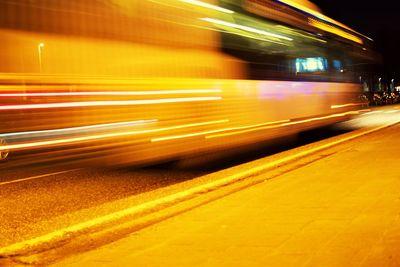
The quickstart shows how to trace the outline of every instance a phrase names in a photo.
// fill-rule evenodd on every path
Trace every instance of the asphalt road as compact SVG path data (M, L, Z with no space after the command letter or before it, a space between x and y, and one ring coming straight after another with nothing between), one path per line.
M101 216L174 192L179 192L183 185L187 187L204 182L201 177L210 173L282 151L346 132L384 122L387 116L397 116L395 107L384 107L383 110L357 119L341 126L317 131L302 135L296 139L290 139L275 146L248 152L216 160L215 158L209 161L188 160L182 163L156 166L144 168L129 168L111 169L99 168L83 169L69 168L65 165L33 165L27 166L19 165L10 169L2 167L0 178L0 247L30 239L87 220Z

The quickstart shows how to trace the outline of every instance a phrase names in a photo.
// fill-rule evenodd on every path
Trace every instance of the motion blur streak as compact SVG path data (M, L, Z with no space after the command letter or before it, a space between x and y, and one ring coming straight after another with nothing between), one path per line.
M333 27L329 25L318 21L311 18L309 18L309 24L314 27L318 28L327 32L329 32L337 35L355 42L360 44L364 44L363 43L362 39L344 31L338 28Z
M268 125L280 123L285 122L291 121L289 120L281 120L283 121L270 122L258 124L256 125L244 126L232 128L219 129L210 131L201 132L184 135L172 136L169 137L155 138L150 141L154 142L165 141L170 140L183 138L192 137L210 134L212 133L216 133L220 132L229 131L241 129L251 128L263 125Z
M222 12L230 14L234 13L234 11L230 10L217 6L207 3L201 1L193 0L181 0L179 1L183 2L199 6L207 8L216 10Z
M85 1L79 0L57 1L38 0L30 1L0 0L0 159L4 168L20 160L28 163L67 162L119 165L144 164L225 150L266 141L349 119L344 115L331 115L337 112L355 112L363 107L361 76L368 84L371 71L380 62L372 43L359 33L323 15L314 4L307 0L118 0ZM225 139L211 139L218 136L229 136Z
M103 130L117 127L126 126L131 126L149 123L156 122L158 121L156 120L138 120L140 121L121 122L105 124L92 125L77 127L65 128L61 129L45 130L38 131L20 132L12 133L0 134L0 138L11 138L21 136L31 137L38 136L44 137L44 136L57 133L63 134L64 133L79 133L84 130Z
M332 105L331 108L332 109L342 108L346 107L357 106L361 106L366 104L362 103L347 103L349 104L336 105Z
M63 96L135 96L154 95L158 95L181 94L196 94L217 93L221 93L221 90L207 89L202 90L201 88L197 90L182 90L148 91L108 91L100 92L102 91L94 92L51 92L29 93L0 93L0 97L42 97Z
M212 101L221 100L223 97L194 97L192 98L173 98L165 99L143 100L137 100L115 101L94 101L72 102L57 103L37 104L33 104L11 105L6 105L0 106L0 110L14 110L37 109L58 108L81 107L85 107L108 106L118 106L141 105L157 104L168 103L178 103L189 102L208 101Z
M381 110L376 110L378 111L373 111L362 114L363 115L369 115L377 113L382 113L385 111Z
M32 142L17 144L0 146L0 150L6 151L10 151L20 149L49 146L54 145L68 144L80 142L87 141L102 139L125 136L149 133L172 130L178 129L187 128L198 126L202 126L214 124L225 123L230 120L220 120L218 121L213 121L174 126L156 129L132 131L119 132L103 134L78 137L71 138L50 140L46 141Z
M293 39L285 36L263 30L234 23L230 23L230 22L217 19L209 18L202 18L200 19L211 23L212 23L230 27L246 31L267 36L273 37L290 41L293 41Z
M302 11L310 14L320 19L333 24L341 27L360 35L370 40L372 40L372 39L364 35L363 35L347 26L343 24L324 15L317 10L315 10L295 1L291 0L276 0L298 9Z
M343 113L329 115L329 116L320 117L312 118L304 120L283 123L278 125L265 126L261 127L257 127L253 129L244 130L221 134L207 136L204 138L208 139L215 138L224 137L232 135L242 134L266 129L270 129L283 127L293 125L316 121L320 120L324 120L337 117L343 117L343 116L359 114L360 111L353 111L349 112ZM289 121L291 120L286 120Z

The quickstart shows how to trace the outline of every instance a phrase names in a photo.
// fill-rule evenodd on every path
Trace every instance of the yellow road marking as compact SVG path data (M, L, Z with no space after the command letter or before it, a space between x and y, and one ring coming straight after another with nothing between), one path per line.
M51 173L40 175L15 180L3 182L0 182L0 186L10 184L17 183L25 181L33 180L57 175L71 172L76 171L81 169L73 169L71 170L63 171Z
M124 218L129 216L141 214L145 212L154 212L158 209L166 208L175 204L181 202L191 199L199 195L216 190L222 187L261 173L272 168L318 152L365 135L372 133L399 123L399 120L359 133L304 151L267 163L221 179L180 192L119 211L66 227L62 229L31 239L9 245L0 249L0 256L12 256L27 250L33 249L38 246L58 241L63 240L72 234L77 233Z

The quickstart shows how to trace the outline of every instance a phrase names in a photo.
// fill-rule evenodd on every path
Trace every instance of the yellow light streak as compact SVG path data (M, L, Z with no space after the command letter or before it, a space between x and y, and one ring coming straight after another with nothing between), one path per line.
M0 146L0 150L6 151L10 151L20 149L35 148L56 145L69 144L81 142L86 141L91 141L103 139L119 137L149 133L153 133L158 132L172 130L202 126L223 123L227 122L229 120L216 120L218 121L213 121L197 123L187 124L162 128L145 130L128 131L109 133L104 134L90 135L78 137L66 138L49 140L45 141L27 142L23 143Z
M348 112L329 115L328 116L318 117L303 120L295 121L291 122L290 120L286 120L289 121L278 125L273 125L258 127L251 129L226 133L219 134L206 136L205 138L207 139L223 137L240 134L252 132L261 130L278 128L288 126L299 124L301 124L314 121L322 120L331 118L345 116L350 115L359 114L360 111L352 111Z
M282 35L266 31L243 25L237 24L222 20L210 18L201 18L201 20L216 24L217 24L234 28L254 33L266 36L273 37L280 39L283 39L289 41L293 41L293 39Z
M188 94L197 94L216 93L220 93L223 91L218 89L192 89L190 90L168 90L146 91L108 91L86 92L54 92L20 93L0 93L0 97L43 97L64 96L138 96L153 95ZM5 90L10 88L6 86L0 89ZM26 89L25 85L22 89ZM12 88L15 89L14 85Z
M383 110L379 110L377 111L373 111L362 114L363 115L369 115L379 113L383 113Z
M362 39L356 36L346 32L338 28L336 28L327 24L323 23L320 22L313 19L309 18L309 25L315 27L324 31L332 33L342 37L360 44L364 44L363 43Z
M21 132L10 133L0 134L0 138L11 138L21 136L34 137L32 136L38 135L42 136L52 134L60 133L77 132L88 130L99 129L108 129L118 127L131 126L135 126L144 124L153 123L159 121L154 119L155 120L143 120L133 121L121 122L105 124L100 124L84 126L58 129L46 130L35 131Z
M179 1L194 5L200 6L202 7L211 9L219 11L225 13L231 14L235 13L234 11L224 8L214 5L204 2L196 0L181 0Z
M151 142L155 142L166 141L178 139L193 137L200 136L217 132L220 130L209 130L211 131L206 131L194 133L181 135L170 136L166 137L156 138L151 139Z
M235 127L220 129L213 130L200 132L182 135L171 136L158 138L154 138L150 141L155 142L166 141L171 140L185 138L199 136L204 135L221 132L228 131L243 129L251 128L268 125L286 122L289 122L289 120L282 120L280 121L270 122L252 125L247 126Z
M320 19L331 23L346 29L357 34L366 38L372 41L374 40L370 38L369 37L362 34L339 22L328 17L317 11L307 7L299 3L292 0L277 0L288 5L296 8L312 15Z
M223 97L194 97L190 98L170 98L164 99L142 100L135 100L113 101L93 101L71 102L54 103L32 104L4 105L0 106L0 110L13 110L36 109L61 108L80 107L87 107L110 106L120 106L143 105L155 104L178 103L193 102L210 101L214 101L221 100Z
M0 182L0 186L16 183L32 180L34 180L42 178L46 178L52 176L56 176L56 175L68 173L80 170L82 169L76 168L78 169L74 169L63 171L51 173L40 175L15 180L3 182Z
M364 103L349 103L345 104L337 105L332 105L331 108L332 109L345 108L343 107L359 106L364 105Z

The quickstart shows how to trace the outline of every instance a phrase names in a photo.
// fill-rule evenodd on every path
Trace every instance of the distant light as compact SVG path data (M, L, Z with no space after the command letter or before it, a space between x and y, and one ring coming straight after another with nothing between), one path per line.
M37 46L40 48L44 47L46 45L43 43L41 43Z

